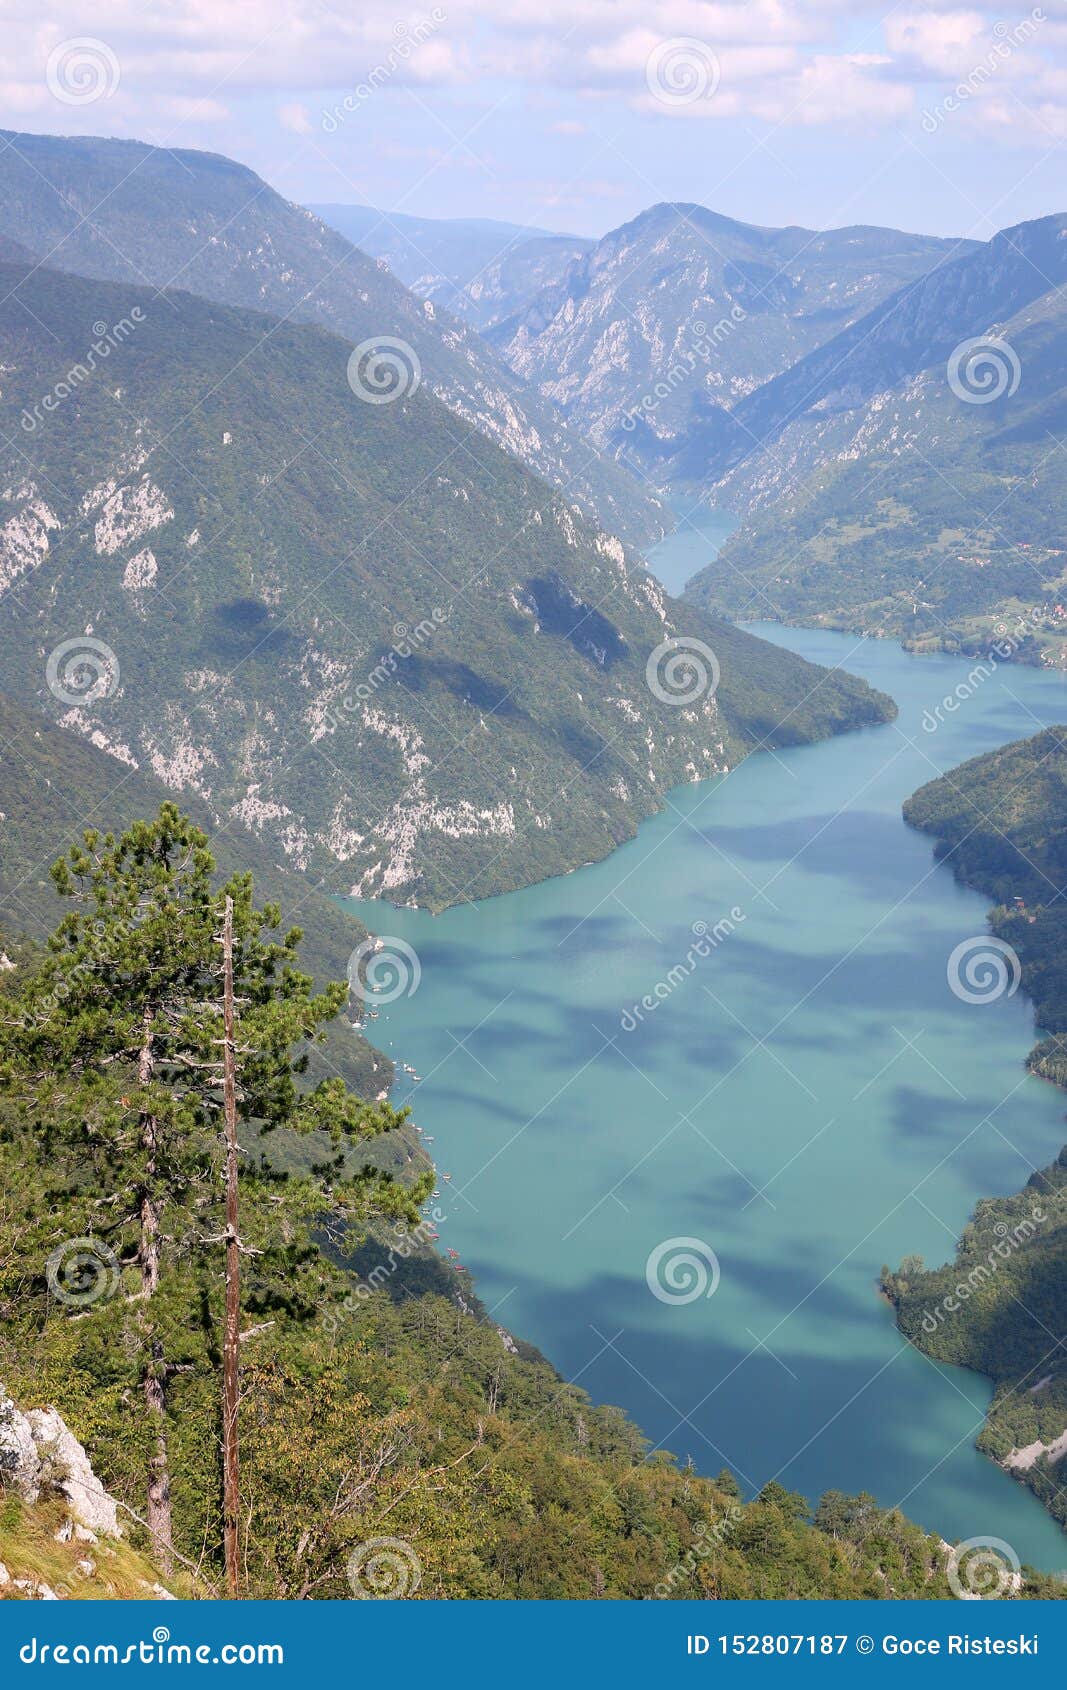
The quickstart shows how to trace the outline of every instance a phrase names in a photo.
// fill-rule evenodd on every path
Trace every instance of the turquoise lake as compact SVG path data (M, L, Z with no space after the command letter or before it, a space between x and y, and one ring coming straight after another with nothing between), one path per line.
M875 1287L880 1267L914 1251L943 1262L979 1196L1015 1190L1067 1140L1064 1095L1023 1072L1034 1026L1023 996L970 1005L950 992L945 966L957 943L985 932L985 903L933 863L931 840L904 828L900 803L920 784L968 757L1067 718L1064 678L1004 665L931 734L922 721L974 666L954 659L907 656L896 643L767 626L754 630L811 658L860 673L899 702L899 721L804 749L754 756L725 778L673 791L665 810L608 860L558 880L439 916L362 902L354 906L377 932L408 941L422 965L418 991L382 1008L371 1036L424 1077L417 1085L401 1074L395 1097L412 1102L440 1172L441 1248L457 1249L493 1317L529 1341L597 1400L621 1404L655 1444L711 1473L730 1466L749 1493L773 1478L813 1499L826 1489L867 1490L951 1539L995 1534L1040 1569L1067 1568L1067 1539L1024 1489L973 1449L990 1391L982 1378L931 1363L904 1343ZM713 1295L666 1303L650 1291L645 1265L661 1243L694 1239L714 1252L721 1276ZM733 930L688 970L695 925L729 917ZM683 971L630 1032L625 1011Z
M683 506L676 511L677 528L651 551L647 562L670 593L679 595L689 580L712 560L738 524L738 519L730 513L699 504Z

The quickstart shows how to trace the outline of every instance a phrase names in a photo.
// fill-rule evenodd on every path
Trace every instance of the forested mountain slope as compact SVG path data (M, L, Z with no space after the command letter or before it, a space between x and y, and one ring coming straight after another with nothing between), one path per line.
M993 1380L994 1393L977 1446L1033 1490L1052 1515L1067 1530L1067 1467L1067 1375L1059 1335L1067 1296L1067 1146L1055 1164L1033 1174L1021 1193L981 1200L961 1237L954 1261L929 1269L920 1257L906 1258L897 1271L883 1270L883 1287L895 1305L900 1329L915 1346L938 1360L978 1371Z
M973 1368L991 1378L996 1389L978 1446L1032 1488L1057 1520L1066 1527L1067 1373L1061 1337L1067 1300L1067 1146L1056 1163L1034 1173L1020 1194L982 1199L960 1240L955 1262L929 1270L920 1258L910 1258L884 1277L902 1329L915 1345L944 1361ZM972 760L921 788L905 805L905 819L937 839L936 851L962 881L996 900L990 917L994 938L969 945L962 967L961 984L980 1003L1021 987L1032 997L1043 1038L1027 1059L1034 1073L1067 1086L1067 924L1062 895L1067 883L1067 728L1057 727Z
M241 1527L247 1595L263 1599L345 1599L376 1594L419 1600L953 1599L952 1564L943 1542L869 1497L829 1493L815 1508L775 1483L746 1503L730 1474L704 1479L663 1452L650 1455L638 1429L614 1407L595 1405L531 1349L443 1294L377 1291L363 1300L352 1295L355 1283L318 1258L319 1320L298 1321L275 1308L273 1327L250 1344L242 1379L242 1472L250 1503ZM134 1373L115 1337L123 1312L115 1301L48 1321L23 1280L19 1312L0 1326L0 1364L22 1404L57 1402L115 1495L138 1510L141 1450L123 1399ZM221 1592L216 1419L209 1365L177 1378L171 1444L178 1552L193 1561L205 1596ZM1017 1593L1023 1600L1063 1594L1052 1579L1030 1572ZM26 1534L25 1509L8 1504L12 1533ZM12 1282L0 1280L0 1310L11 1311ZM146 1549L145 1535L132 1528L130 1543Z
M710 470L711 499L749 512L748 520L686 591L692 601L740 615L757 614L900 636L918 648L980 650L1007 633L1017 659L1063 664L1067 578L1066 476L1061 445L1067 412L1064 377L1067 366L1067 219L1060 215L1005 231L978 252L938 268L756 394L737 411L738 436L723 445Z
M23 944L38 952L63 912L50 873L52 865L82 828L122 828L140 816L156 812L168 791L149 769L134 770L114 759L76 731L60 727L40 713L0 695L0 938L9 956L24 961ZM305 964L320 983L345 978L351 953L368 938L365 927L336 901L284 865L284 856L234 822L220 826L206 804L189 794L184 806L211 837L222 874L246 867L253 872L261 899L278 903L285 924L303 929ZM393 1061L371 1045L345 1014L331 1028L322 1060L363 1096L378 1097L393 1083Z
M354 343L392 335L414 348L426 383L452 411L565 491L566 496L623 538L643 542L662 533L666 514L645 489L568 429L550 403L526 388L471 329L408 292L387 269L306 210L285 200L249 169L220 155L93 137L57 137L0 131L0 230L22 242L50 266L103 279L190 290L224 303L266 311L281 319L321 324Z
M162 296L48 269L3 268L0 338L7 431L0 478L0 685L26 704L39 705L113 754L268 839L275 854L337 887L437 906L522 885L604 855L654 810L669 786L724 770L760 743L794 743L883 718L891 705L855 679L819 669L674 602L562 498L421 388L386 404L367 403L347 377L348 344L320 329L220 306L179 291ZM670 686L674 636L697 643L693 688ZM88 357L97 332L109 350Z
M1048 1037L1031 1052L1029 1065L1044 1077L1067 1085L1067 912L1062 895L1067 885L1067 727L1055 727L973 759L919 789L904 806L905 821L935 836L937 856L951 865L958 878L995 901L991 916L994 933L1011 946L1020 959L1022 985L1035 1004L1036 1024Z

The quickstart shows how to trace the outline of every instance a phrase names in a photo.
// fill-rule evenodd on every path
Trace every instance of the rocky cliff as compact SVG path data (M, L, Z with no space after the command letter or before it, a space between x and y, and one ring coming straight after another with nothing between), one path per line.
M173 1593L162 1586L150 1564L124 1544L118 1504L94 1472L84 1448L54 1408L21 1410L0 1386L0 1599L59 1600L75 1598L129 1597L173 1599Z

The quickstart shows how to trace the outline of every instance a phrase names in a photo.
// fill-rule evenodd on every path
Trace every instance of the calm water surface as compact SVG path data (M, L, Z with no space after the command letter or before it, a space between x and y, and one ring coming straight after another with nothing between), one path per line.
M698 504L677 508L677 528L648 554L649 566L673 595L679 595L689 580L714 559L725 542L738 525L738 518L728 512Z
M621 1403L655 1442L711 1473L728 1464L750 1492L773 1478L814 1498L829 1487L868 1491L950 1538L995 1534L1040 1568L1067 1567L1067 1540L1028 1493L973 1450L990 1390L980 1377L935 1365L904 1345L874 1287L881 1266L915 1250L944 1261L978 1196L1015 1189L1067 1139L1064 1095L1023 1074L1032 1014L1022 996L982 1006L962 1003L947 988L946 961L956 943L984 931L984 902L933 865L930 840L903 827L900 802L921 783L969 756L1067 718L1063 678L1004 667L932 736L920 724L971 665L833 634L766 627L761 633L807 656L860 673L899 701L900 722L775 756L754 756L727 777L673 792L666 810L606 862L528 890L435 917L370 903L356 906L377 931L406 938L422 960L419 991L381 1010L376 1038L425 1077L410 1092L441 1172L442 1246L458 1249L488 1307L599 1400ZM650 1252L675 1237L703 1240L722 1266L718 1291L683 1305L658 1301L645 1281ZM736 908L735 930L630 1032L624 1013L686 959L697 921L711 926Z

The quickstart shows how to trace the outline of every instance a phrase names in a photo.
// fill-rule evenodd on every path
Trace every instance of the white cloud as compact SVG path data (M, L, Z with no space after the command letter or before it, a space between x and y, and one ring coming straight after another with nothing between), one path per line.
M313 126L307 106L301 103L295 102L283 105L278 111L278 117L282 127L297 134L309 134L313 132Z
M969 10L938 13L926 11L919 13L890 13L885 22L886 42L892 52L913 61L918 66L946 77L955 77L966 73L990 33L990 22L978 12Z
M880 75L891 61L878 55L851 54L838 56L816 55L781 93L761 96L759 114L778 122L793 122L805 125L862 122L867 123L904 117L913 110L914 98L911 88Z
M97 0L90 26L81 0L52 0L44 27L36 0L10 0L5 10L8 80L4 92L8 110L56 120L53 126L132 133L149 114L200 124L258 94L279 100L277 121L299 135L316 111L373 78L374 99L393 98L404 89L456 88L478 94L498 86L622 101L655 115L644 75L649 52L664 39L686 38L705 44L722 69L713 99L659 109L659 116L734 116L803 126L863 118L874 125L898 119L961 77L1019 20L1004 11L1003 0L907 0L909 10L884 13L882 0L597 0L445 0L408 7L400 0L366 0L350 8L327 6L304 12L287 0L175 0L147 11L140 0ZM107 101L76 107L54 101L44 81L48 54L64 40L84 36L88 26L121 66L121 81ZM1056 72L1055 50L1065 25L1045 19L998 69L998 77L1030 111L1059 110L1040 80ZM1024 129L1031 120L1007 103L1000 122Z
M231 115L228 107L221 101L207 97L178 95L164 95L158 103L158 110L164 115L182 123L216 123L224 121Z
M1017 101L990 96L976 103L974 119L977 126L997 135L997 139L1039 145L1047 148L1051 144L1067 140L1067 105L1047 101L1021 107Z
M0 101L5 109L16 114L33 112L53 104L43 80L40 85L15 81L7 81L0 83Z

